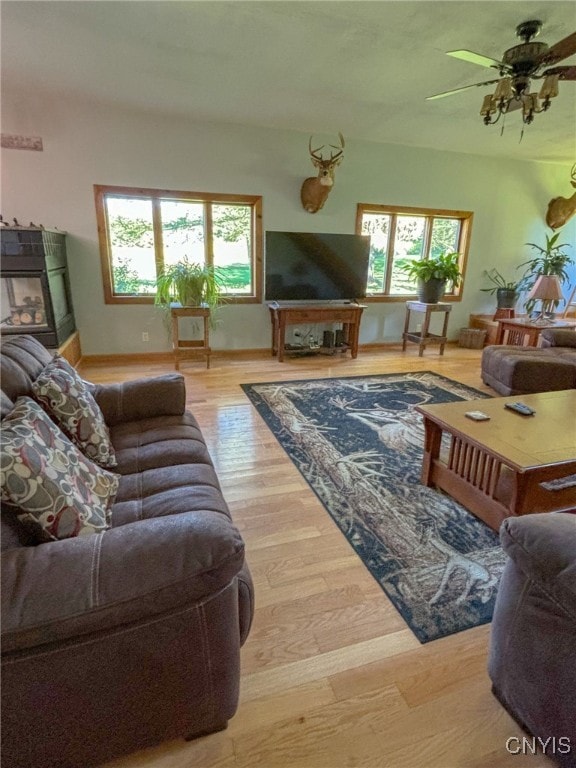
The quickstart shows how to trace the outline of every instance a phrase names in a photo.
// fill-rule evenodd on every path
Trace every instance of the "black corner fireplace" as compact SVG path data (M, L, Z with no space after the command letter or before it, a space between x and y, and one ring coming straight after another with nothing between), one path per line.
M66 250L66 233L37 227L3 226L0 230L0 331L3 336L9 334L31 334L49 349L59 347L75 330L75 321L71 297Z

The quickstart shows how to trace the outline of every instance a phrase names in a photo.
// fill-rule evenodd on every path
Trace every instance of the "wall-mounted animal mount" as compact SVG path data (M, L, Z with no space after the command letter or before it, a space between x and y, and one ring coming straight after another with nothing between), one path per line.
M306 178L301 187L301 201L305 210L314 214L322 208L334 184L334 173L336 168L342 160L345 143L342 134L339 133L340 146L328 145L333 149L337 150L336 153L330 152L330 158L324 159L321 152L325 145L312 150L312 135L309 141L309 151L313 165L318 169L318 176Z
M570 198L558 197L553 199L549 202L546 217L546 223L553 229L558 229L564 225L576 212L576 191ZM571 184L576 190L576 163L571 170Z

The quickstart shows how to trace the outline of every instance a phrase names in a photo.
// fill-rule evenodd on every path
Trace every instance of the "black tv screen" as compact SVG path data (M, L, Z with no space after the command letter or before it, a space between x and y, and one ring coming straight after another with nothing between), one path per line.
M267 231L265 249L265 299L271 301L288 301L311 300L321 301L340 300L345 301L365 297L370 247L370 237L364 235Z

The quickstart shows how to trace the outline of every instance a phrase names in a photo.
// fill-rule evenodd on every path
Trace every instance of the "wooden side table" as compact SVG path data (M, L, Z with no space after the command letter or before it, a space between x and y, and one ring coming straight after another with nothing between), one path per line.
M526 319L500 319L499 322L496 344L504 344L514 346L529 346L534 347L538 346L540 337L542 330L558 328L575 328L576 322L564 321L552 321L542 324L536 324Z
M447 339L447 334L449 315L453 305L446 303L429 304L417 301L406 301L406 315L403 336L403 341L402 350L405 351L407 342L415 343L419 345L419 356L422 356L426 345L431 343L435 343L440 345L439 355L443 355L445 346ZM443 326L441 334L433 334L429 330L431 315L436 312L444 312L444 317ZM411 312L423 313L424 316L420 332L409 330Z
M192 351L201 353L206 356L206 360L207 368L210 368L210 360L211 350L209 340L209 333L210 311L208 308L196 307L185 307L178 305L173 305L170 310L172 323L172 338L175 366L176 370L179 370L182 357ZM203 318L203 339L191 340L184 340L179 338L179 320L184 317Z

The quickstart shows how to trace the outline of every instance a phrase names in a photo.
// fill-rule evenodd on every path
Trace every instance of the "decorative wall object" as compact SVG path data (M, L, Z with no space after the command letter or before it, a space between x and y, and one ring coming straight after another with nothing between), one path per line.
M301 187L301 201L305 210L311 213L315 213L322 208L334 184L334 176L335 170L342 160L345 143L342 134L339 133L340 146L328 145L337 151L336 153L330 152L330 158L324 159L320 151L326 146L322 145L316 149L312 150L312 136L309 141L309 151L313 165L318 169L318 176L306 178Z
M570 198L558 197L553 199L549 202L546 217L546 223L553 229L557 229L563 226L576 212L576 191ZM571 186L576 189L576 162L571 169Z
M43 142L41 137L32 137L15 134L9 134L1 133L1 148L35 151L43 151Z

